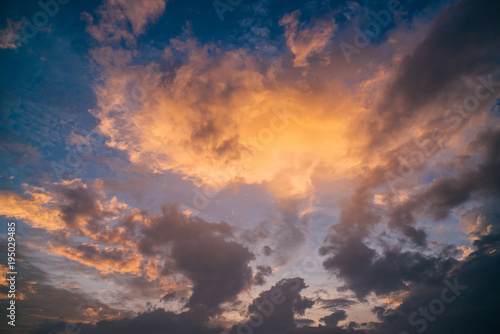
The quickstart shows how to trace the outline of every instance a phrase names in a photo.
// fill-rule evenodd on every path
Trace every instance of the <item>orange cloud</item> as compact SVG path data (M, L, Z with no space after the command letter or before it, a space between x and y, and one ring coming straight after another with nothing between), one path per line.
M296 10L290 14L285 15L280 21L280 25L285 26L285 36L287 40L287 44L291 51L295 55L294 66L298 67L307 66L309 57L322 51L323 51L333 36L334 31L337 27L333 19L327 20L317 20L314 22L312 27L306 27L299 22L300 10Z
M94 19L89 13L83 13L82 18L88 22L87 32L98 41L103 42L119 42L123 39L130 44L135 44L135 37L143 33L148 23L156 21L164 11L166 2L165 0L107 0L97 11L100 21L94 25ZM130 32L129 23L132 28Z
M129 273L138 274L141 270L140 268L141 258L135 254L132 250L127 250L122 248L100 247L96 244L88 244L84 243L75 247L63 247L49 241L50 250L49 252L53 254L62 256L89 266L94 267L104 273L116 272L121 273Z
M121 212L127 209L127 205L119 201L114 197L108 200L103 192L94 186L99 186L99 182L89 189L80 179L71 180L47 185L47 189L24 184L24 196L6 191L0 191L0 215L10 218L22 220L31 227L43 229L50 231L68 230L80 230L84 235L92 237L98 236L97 231L99 227L95 224L99 221L110 221L119 217ZM119 229L115 231L109 231L109 226L101 225L103 234L98 237L104 240L112 240L123 234Z
M127 151L131 161L156 172L172 170L198 182L223 186L229 182L270 183L277 194L285 196L304 192L309 186L317 166L326 164L339 175L360 163L359 150L367 142L361 133L353 133L359 117L366 113L363 103L364 91L360 89L358 97L334 79L328 81L324 90L313 90L309 83L302 80L299 86L292 86L287 79L277 80L276 75L288 75L278 66L262 72L257 60L242 49L224 52L211 45L197 46L194 40L185 41L173 40L167 56L178 51L187 54L187 61L176 69L173 77L157 79L162 85L154 85L153 75L143 68L130 66L125 70L111 70L104 85L96 89L99 107L94 114L100 119L99 130L109 138L108 146ZM355 134L357 141L350 139Z
M20 44L18 40L21 34L21 29L24 22L15 22L7 18L7 27L0 30L0 49L14 49L18 48Z
M0 214L9 218L16 219L21 219L31 226L37 228L41 228L53 231L63 229L65 225L60 216L60 212L53 207L54 200L51 194L46 193L43 189L35 187L29 187L26 192L29 197L24 197L14 193L8 192L0 192Z

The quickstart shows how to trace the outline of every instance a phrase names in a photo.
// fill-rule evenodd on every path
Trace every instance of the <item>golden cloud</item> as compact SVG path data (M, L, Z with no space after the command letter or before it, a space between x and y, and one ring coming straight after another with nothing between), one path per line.
M357 97L353 92L332 78L321 91L314 89L303 79L298 87L286 79L278 80L277 76L286 74L278 67L272 66L266 71L261 70L259 61L241 49L224 52L212 45L198 46L194 40L184 41L175 40L166 55L184 51L187 55L186 63L176 68L174 78L157 77L139 66L111 70L104 85L96 89L99 107L93 114L100 119L99 130L110 138L108 146L127 151L132 162L156 172L171 170L183 174L197 182L223 186L230 182L269 183L277 194L286 196L305 192L317 167L326 165L339 176L361 162L360 151L369 139L357 132L359 118L367 114L363 103L365 88L360 86Z

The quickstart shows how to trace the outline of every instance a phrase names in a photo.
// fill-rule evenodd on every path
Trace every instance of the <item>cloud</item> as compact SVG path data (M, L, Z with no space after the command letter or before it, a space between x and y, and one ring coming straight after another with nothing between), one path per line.
M267 245L265 245L262 249L262 253L266 256L270 256L274 251Z
M302 278L297 277L281 280L268 290L261 292L257 298L248 306L248 313L250 320L246 323L233 326L229 333L235 333L248 332L248 328L255 333L272 333L284 331L288 329L296 328L295 315L303 315L307 309L311 308L314 303L312 300L301 296L300 292L307 287ZM259 325L255 325L256 321Z
M300 9L284 16L280 21L280 25L285 27L285 36L287 40L287 44L289 48L294 55L294 66L299 67L303 67L308 65L308 58L324 50L333 36L333 34L337 27L333 19L319 19L314 21L308 26L300 22L299 17L301 14Z
M311 88L316 85L311 78L302 79L279 64L265 64L249 50L242 48L224 49L210 43L202 44L193 37L171 39L165 54L166 59L156 59L155 65L175 60L168 76L164 72L150 73L140 65L109 71L104 84L94 89L98 99L98 108L92 112L100 121L99 130L110 138L106 145L125 151L131 162L148 170L159 172L174 171L192 180L197 184L220 189L230 183L243 182L248 184L263 183L281 197L303 194L311 187L314 174L318 167L330 167L337 176L359 164L363 145L367 143L358 132L356 141L350 140L352 126L358 127L356 119L363 111L362 101L365 94L359 86L359 98L355 99L337 79L324 79L325 87L317 93ZM300 86L288 85L292 80L299 80Z
M97 244L88 244L84 243L71 245L71 247L64 247L60 246L56 243L49 242L50 249L50 253L59 255L86 265L94 267L104 273L114 272L121 273L133 273L138 274L141 270L140 268L141 258L135 254L132 249L108 247L101 247Z
M222 328L208 328L198 324L197 319L193 319L189 314L184 313L178 314L160 309L144 312L133 318L126 318L118 320L109 320L101 321L94 325L86 324L79 324L82 333L95 334L101 334L113 332L119 332L125 334L131 334L141 332L145 332L155 334L165 333L165 329L168 329L169 333L176 334L217 334L222 333ZM50 332L64 331L65 327L65 323L56 323L42 326L36 331L32 333L39 334Z
M492 126L477 134L467 147L467 152L456 158L456 164L460 167L455 176L437 178L422 190L412 194L411 198L394 205L388 212L389 226L399 229L417 245L425 245L426 234L422 231L417 231L411 226L415 224L417 212L429 216L435 221L446 219L450 214L451 210L461 206L468 202L480 199L483 203L499 201L500 195L500 172L499 174L500 162L498 152L500 145L500 132L496 126ZM475 163L470 166L460 163L465 160L480 160L481 162ZM482 227L487 229L489 225Z
M382 255L378 255L376 251L359 240L351 240L345 244L342 244L334 254L324 261L324 268L337 273L338 277L345 281L345 287L355 293L359 300L364 300L372 291L378 296L383 296L395 291L407 289L410 284L420 282L429 274L445 273L452 268L457 261L446 254L442 256L426 256L418 252L402 251L398 249L386 249ZM331 252L328 248L324 247L321 253L326 255Z
M330 256L324 263L325 268L334 272L346 282L345 288L354 291L357 297L362 300L372 292L379 296L388 294L394 291L411 289L411 284L418 284L425 280L428 275L443 276L457 264L454 247L450 245L447 252L435 256L424 255L424 250L428 245L426 231L415 227L417 221L426 218L431 222L437 222L448 218L455 209L462 208L469 203L480 203L463 218L462 226L471 232L474 240L483 235L494 234L498 229L492 207L498 202L500 195L498 187L499 167L498 148L500 144L498 126L494 122L469 139L469 143L453 161L454 168L448 169L449 174L437 177L426 185L421 185L416 189L409 189L406 198L400 200L397 193L387 192L387 205L375 204L373 192L384 186L382 174L377 169L368 174L360 183L342 209L339 222L332 226L321 254ZM401 240L390 243L372 234L379 225L386 223L392 238L399 233L420 248L414 251L403 250Z
M129 64L132 60L132 56L133 52L129 50L123 49L114 49L111 47L107 46L89 50L92 57L97 63L105 68L122 68Z
M465 212L460 218L460 226L463 231L469 235L472 240L477 240L484 236L499 233L500 212L498 204L498 201L492 200L485 200L483 205L479 205Z
M252 270L248 263L256 258L245 246L234 241L232 235L233 229L228 223L209 223L197 217L187 217L180 212L178 205L165 205L161 215L149 215L138 210L130 210L115 198L108 200L102 192L98 181L92 183L88 186L79 180L48 184L48 189L36 188L26 188L31 197L25 199L16 195L2 193L6 205L3 214L13 218L25 220L31 227L46 228L49 232L45 237L50 239L43 245L38 245L37 249L46 253L62 257L99 270L101 274L129 274L160 281L165 277L184 275L193 284L187 305L200 319L222 313L222 304L235 302L239 294L250 287L253 281ZM174 292L178 291L181 297L185 295L186 286L165 283L164 286ZM48 216L45 221L38 218ZM55 222L59 223L53 228Z
M323 299L319 298L316 302L317 304L322 305L321 308L330 310L334 310L350 308L352 306L358 303L357 301L352 300L344 298L327 299Z
M56 210L47 206L52 200L52 198L43 193L41 189L37 188L33 188L27 191L28 197L24 197L17 194L5 191L0 192L0 201L1 205L0 214L9 218L22 219L35 228L43 228L49 230L57 230L62 229L65 225L63 221L60 217L60 213Z
M302 216L299 212L299 204L298 200L290 199L279 201L278 206L279 212L282 219L274 219L270 225L269 229L269 233L274 240L273 243L275 245L274 252L275 250L274 256L277 266L281 266L287 263L306 241L306 237L305 232L307 228L308 216Z
M272 268L268 266L264 266L260 265L261 266L257 266L257 271L255 275L254 276L254 284L257 285L264 285L266 282L265 276L270 276L272 273Z
M23 196L7 191L0 191L0 202L2 206L0 215L16 219L22 219L29 225L36 228L41 228L51 231L67 229L87 235L96 234L107 229L104 222L117 217L128 207L114 197L110 199L105 198L105 195L92 185L89 187L80 180L76 180L50 184L45 188L24 185L25 195ZM103 236L107 235L106 231Z
M499 3L493 0L476 1L472 0L463 0L450 5L443 10L432 23L424 40L415 47L412 52L402 59L393 82L388 86L379 104L376 109L379 116L384 118L380 130L386 133L391 133L399 130L427 109L430 103L437 100L450 90L461 91L464 83L459 83L463 77L483 75L494 72L498 67L497 59L500 54L500 43L497 37L500 33L495 13L500 10Z
M254 255L243 246L234 242L229 242L220 237L209 237L200 239L196 238L174 243L172 255L179 270L187 276L193 284L193 291L188 303L190 309L203 315L212 315L221 311L220 307L223 302L233 302L240 292L249 287L251 283L252 271L248 265L249 261L254 259Z
M79 285L66 283L56 286L52 282L53 277L52 273L46 271L33 264L35 260L27 249L23 247L17 249L16 270L24 274L16 276L16 320L23 319L16 323L16 329L27 334L45 322L50 322L56 319L63 319L68 322L93 322L106 319L112 319L129 315L127 311L114 308L96 299L87 293ZM5 318L7 314L6 306L10 300L6 295L0 299L1 306L0 315ZM1 256L2 263L7 263L6 254ZM7 247L7 243L0 242L0 246ZM8 324L1 324L0 328L5 329Z
M475 331L483 333L494 333L500 322L495 315L495 309L496 301L499 297L499 290L495 287L491 278L499 274L500 253L491 251L499 247L499 237L496 233L475 242L476 250L458 267L447 275L446 278L452 286L461 285L460 290L451 291L444 282L444 278L440 276L433 279L429 279L414 287L411 292L397 308L391 309L381 307L374 310L382 322L379 332L417 331L424 331L431 334L449 331L460 334ZM419 310L425 309L429 312L430 303L436 300L442 300L444 288L449 289L444 293L448 300L454 300L445 304L445 311L441 314L428 313L428 319ZM409 322L411 315L414 322Z
M159 257L165 259L165 265L157 269L160 275L173 275L181 273L192 282L192 293L186 305L201 319L218 314L222 311L221 304L234 302L240 293L252 285L252 270L248 263L256 258L244 245L231 240L232 228L226 223L209 223L197 217L187 217L179 211L179 207L175 205L165 205L162 215L135 217L140 220L123 218L126 230L133 234L137 250L145 257Z
M94 19L89 13L82 13L82 19L87 22L87 26L86 31L95 39L100 42L107 43L118 43L122 40L126 42L130 45L134 45L136 41L136 37L144 32L147 24L157 21L165 9L166 0L143 0L139 1L127 0L105 0L104 4L97 9L97 13L99 17L98 23L94 25ZM132 29L128 28L130 24Z
M84 13L88 32L98 45L89 54L104 70L94 88L99 104L92 112L108 146L125 152L133 165L125 169L158 175L172 173L210 191L233 183L262 184L278 198L276 214L255 232L255 248L280 266L289 262L307 241L308 229L321 229L294 199L301 198L315 210L328 211L332 224L320 254L325 256L324 269L337 275L329 289L344 284L339 291L351 290L361 302L375 294L390 301L373 309L379 323L365 324L349 323L345 309L367 307L346 297L315 301L301 295L306 286L303 278L286 278L262 293L248 306L246 323L257 333L389 333L408 329L408 315L438 296L444 279L457 272L470 287L474 271L481 275L497 275L499 133L493 116L475 114L440 154L434 154L391 194L383 172L398 167L397 155L407 153L413 137L423 138L447 121L436 121L442 107L455 104L478 74L488 74L498 67L498 27L493 20L499 5L489 2L458 1L439 15L420 43L420 33L410 34L404 45L393 46L396 34L366 50L356 63L342 66L331 41L337 28L335 20L313 19L302 23L299 10L284 16L279 23L252 32L259 35L258 45L269 44L272 52L194 38L188 29L178 38L147 43L147 49L130 50L151 23L156 22L165 9L165 1L137 1L106 0L93 17ZM209 326L222 323L232 325L252 285L264 285L273 269L262 264L252 273L256 254L238 239L237 228L217 219L215 223L181 213L178 205L165 205L159 215L135 209L104 193L105 181L46 184L46 189L26 186L23 193L0 191L1 215L26 222L39 235L29 246L80 264L84 274L99 276L126 290L117 292L116 302L151 298L179 311L150 310L132 318L106 321L82 327L82 332L144 332L222 333L224 329ZM478 332L471 322L481 323L481 297L493 311L495 291L490 296L482 288L495 289L485 278L465 296L463 306L450 306L449 311L460 318L454 332ZM439 250L430 226L443 220L453 223L459 217L462 229L471 237L475 251L457 261L458 247L444 244ZM163 198L142 183L130 180L107 187L125 191L142 186L135 196ZM268 317L262 307L280 292L285 299ZM375 48L385 55L398 48L394 58L378 62L366 61ZM493 329L495 318L487 311L485 329ZM311 327L314 321L300 318L323 319L326 326ZM490 129L475 136L471 133L487 123ZM426 18L402 23L412 29ZM433 331L447 332L443 324L436 322ZM63 324L47 325L46 330L63 329ZM347 198L335 207L336 194ZM497 94L480 106L489 107ZM165 50L154 50L154 45L166 45ZM59 296L59 292L47 287L47 292ZM464 309L472 310L470 321ZM262 325L252 326L262 316ZM370 145L377 138L376 150ZM393 74L392 63L399 64ZM390 300L398 295L398 304Z
M326 326L337 327L337 326L339 322L345 320L347 317L347 313L343 310L338 310L340 311L336 311L329 315L320 319L320 321L324 322Z
M23 22L15 22L7 18L7 27L0 30L0 49L14 49L18 48L21 44L19 41L19 37L21 36L21 31Z

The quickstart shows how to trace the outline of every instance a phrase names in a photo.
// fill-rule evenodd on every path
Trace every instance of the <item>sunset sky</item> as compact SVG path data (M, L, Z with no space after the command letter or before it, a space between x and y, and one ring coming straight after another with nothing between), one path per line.
M0 1L0 44L0 333L274 334L498 334L500 329L500 80L500 1L352 0L192 0ZM7 241L7 223L16 222L16 327L8 326Z

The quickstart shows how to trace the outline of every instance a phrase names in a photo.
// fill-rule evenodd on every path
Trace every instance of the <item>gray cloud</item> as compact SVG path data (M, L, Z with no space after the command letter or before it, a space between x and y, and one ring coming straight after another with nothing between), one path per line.
M344 298L327 299L323 299L319 298L316 302L318 304L322 306L320 307L324 309L335 310L349 308L358 303L357 301L352 300Z
M498 58L500 54L500 30L497 14L500 10L500 4L494 0L462 0L445 8L433 22L425 38L412 52L401 61L396 78L388 87L383 98L377 107L377 112L383 119L380 129L387 135L396 130L429 103L435 100L447 91L461 86L459 82L463 77L491 73L498 69Z
M300 292L307 287L303 279L297 278L284 279L280 281L268 290L261 292L257 298L249 305L248 309L249 321L244 324L235 325L229 333L241 333L238 331L244 331L249 328L255 333L272 333L284 331L288 329L296 328L295 315L303 315L306 310L312 307L314 303L312 300L301 296ZM255 322L262 323L256 327Z
M348 317L347 316L346 312L343 310L338 310L340 311L336 311L329 315L320 319L320 321L324 322L326 326L336 327L340 321L344 320Z
M255 275L254 276L254 284L257 285L264 285L266 282L265 276L270 276L272 273L272 268L268 266L257 266L257 271Z

